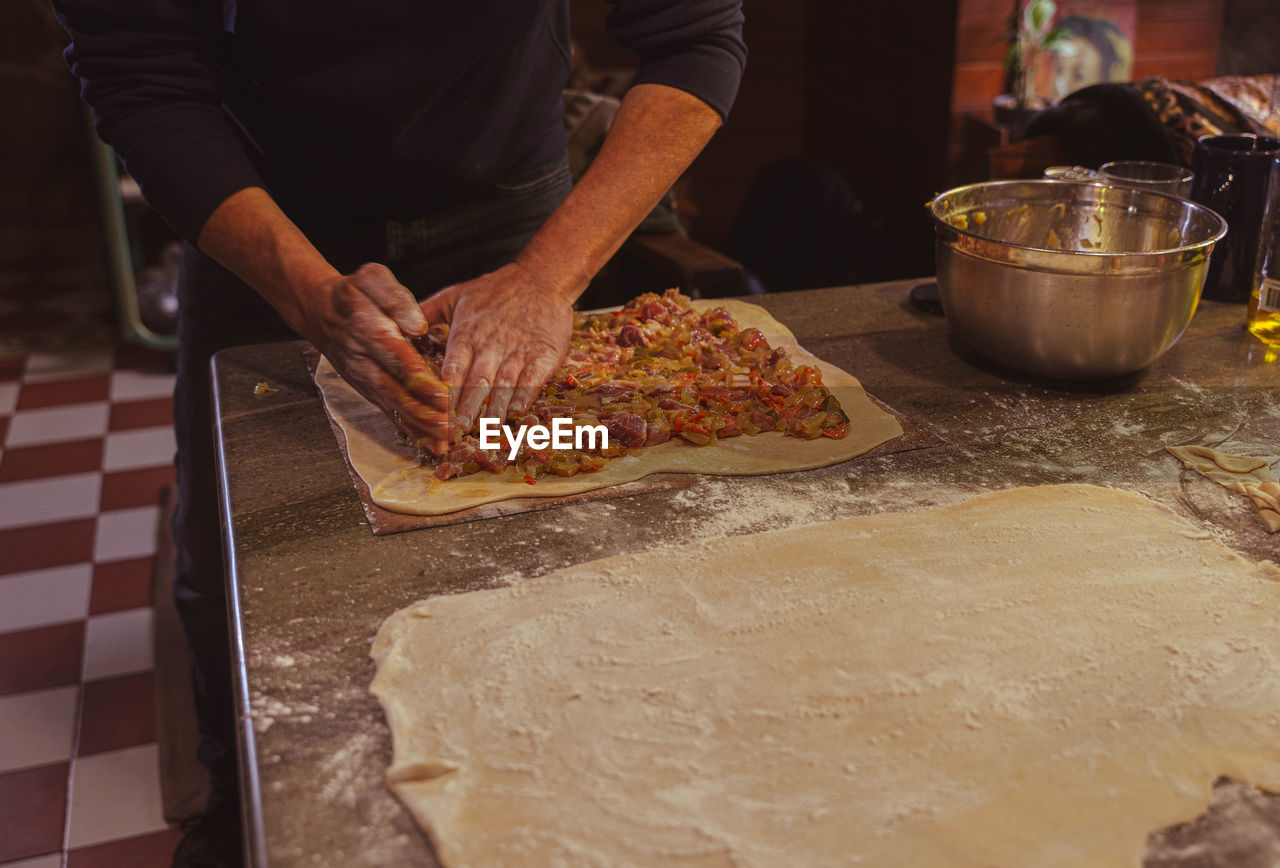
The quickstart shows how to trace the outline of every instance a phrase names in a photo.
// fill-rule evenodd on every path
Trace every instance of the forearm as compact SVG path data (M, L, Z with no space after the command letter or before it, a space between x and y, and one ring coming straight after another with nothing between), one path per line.
M262 184L238 131L222 107L223 97L215 67L225 60L220 7L218 3L181 0L53 0L54 10L71 41L64 55L74 75L80 80L83 99L92 107L97 132L122 158L150 204L186 239L192 242L214 208L237 190Z
M201 250L242 279L272 305L290 327L300 334L307 335L307 294L339 277L338 273L285 214L265 190L255 187L234 193L215 209L200 231L197 243Z
M349 275L340 274L285 215L262 187L240 190L219 205L198 233L199 248L245 281L274 307L291 328L318 348L353 387L384 412L405 433L432 449L443 449L448 437L448 392L405 336L425 333L427 323L414 297L385 266L369 262Z
M718 113L698 98L675 88L652 84L633 87L626 96L599 154L576 186L522 252L517 263L539 279L547 289L567 301L573 301L700 152L722 123Z

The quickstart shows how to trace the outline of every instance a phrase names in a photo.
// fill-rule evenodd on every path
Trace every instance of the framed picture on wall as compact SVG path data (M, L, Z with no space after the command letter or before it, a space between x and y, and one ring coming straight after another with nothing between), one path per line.
M1132 75L1134 39L1137 19L1137 0L1059 0L1055 26L1065 33L1050 56L1043 60L1037 72L1037 91L1056 101L1070 93L1092 84L1129 81Z

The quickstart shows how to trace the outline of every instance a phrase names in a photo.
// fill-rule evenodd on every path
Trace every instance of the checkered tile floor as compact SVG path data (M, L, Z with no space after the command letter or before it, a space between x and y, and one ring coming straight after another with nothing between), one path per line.
M165 356L135 349L100 346L0 357L0 866L30 868L167 865L180 834L162 819L154 702L151 581L162 488L172 482L171 376Z

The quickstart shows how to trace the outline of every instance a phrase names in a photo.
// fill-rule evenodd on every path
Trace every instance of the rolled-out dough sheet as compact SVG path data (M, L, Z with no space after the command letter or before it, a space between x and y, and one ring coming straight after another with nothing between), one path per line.
M432 598L395 613L383 624L372 649L379 668L371 689L384 706L395 744L389 784L430 835L445 866L890 866L1136 866L1148 832L1198 815L1218 774L1272 788L1280 784L1280 568L1240 557L1203 531L1139 496L1110 489L1074 485L1015 489L928 511L870 516L603 559L499 589Z
M434 484L429 471L417 466L415 449L395 446L396 429L384 415L345 383L326 359L322 359L315 376L328 412L343 431L351 465L368 486L375 504L392 511L420 515L439 515L511 498L563 496L629 482L660 472L748 475L812 469L849 460L903 433L896 419L871 402L855 377L801 349L790 331L759 306L734 300L698 300L693 303L699 310L725 306L742 328L758 327L773 346L787 346L793 361L816 366L851 420L846 438L805 440L773 432L718 441L709 447L695 447L678 439L612 460L602 471L567 478L544 477L535 485L507 481L500 475L483 472Z

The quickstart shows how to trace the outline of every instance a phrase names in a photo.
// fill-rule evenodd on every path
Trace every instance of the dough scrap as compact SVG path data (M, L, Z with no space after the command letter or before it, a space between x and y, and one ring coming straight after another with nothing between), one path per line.
M327 410L343 432L349 461L368 487L375 504L400 514L439 515L511 498L569 495L633 481L658 472L749 475L813 469L846 461L904 433L895 418L870 401L857 378L813 356L799 346L791 332L759 306L731 299L693 301L698 310L725 306L742 328L758 327L773 346L786 346L794 360L815 366L851 421L846 438L805 440L774 432L719 441L709 447L693 447L679 439L612 460L603 470L567 478L545 477L535 485L509 481L486 472L435 483L429 472L417 466L415 449L394 446L395 428L383 414L345 383L326 359L322 359L315 376Z
M429 834L445 866L531 866L1137 865L1148 832L1199 814L1218 775L1280 788L1280 568L1241 557L1195 526L1138 495L1083 484L1015 489L928 511L874 515L598 560L505 588L430 598L391 615L372 644L378 671L371 688L385 709L395 746L388 783Z
M1249 497L1255 512L1263 522L1269 532L1274 533L1280 530L1280 485L1270 471L1267 459L1258 457L1229 455L1204 446L1193 446L1166 447L1168 451L1190 468L1225 487Z

